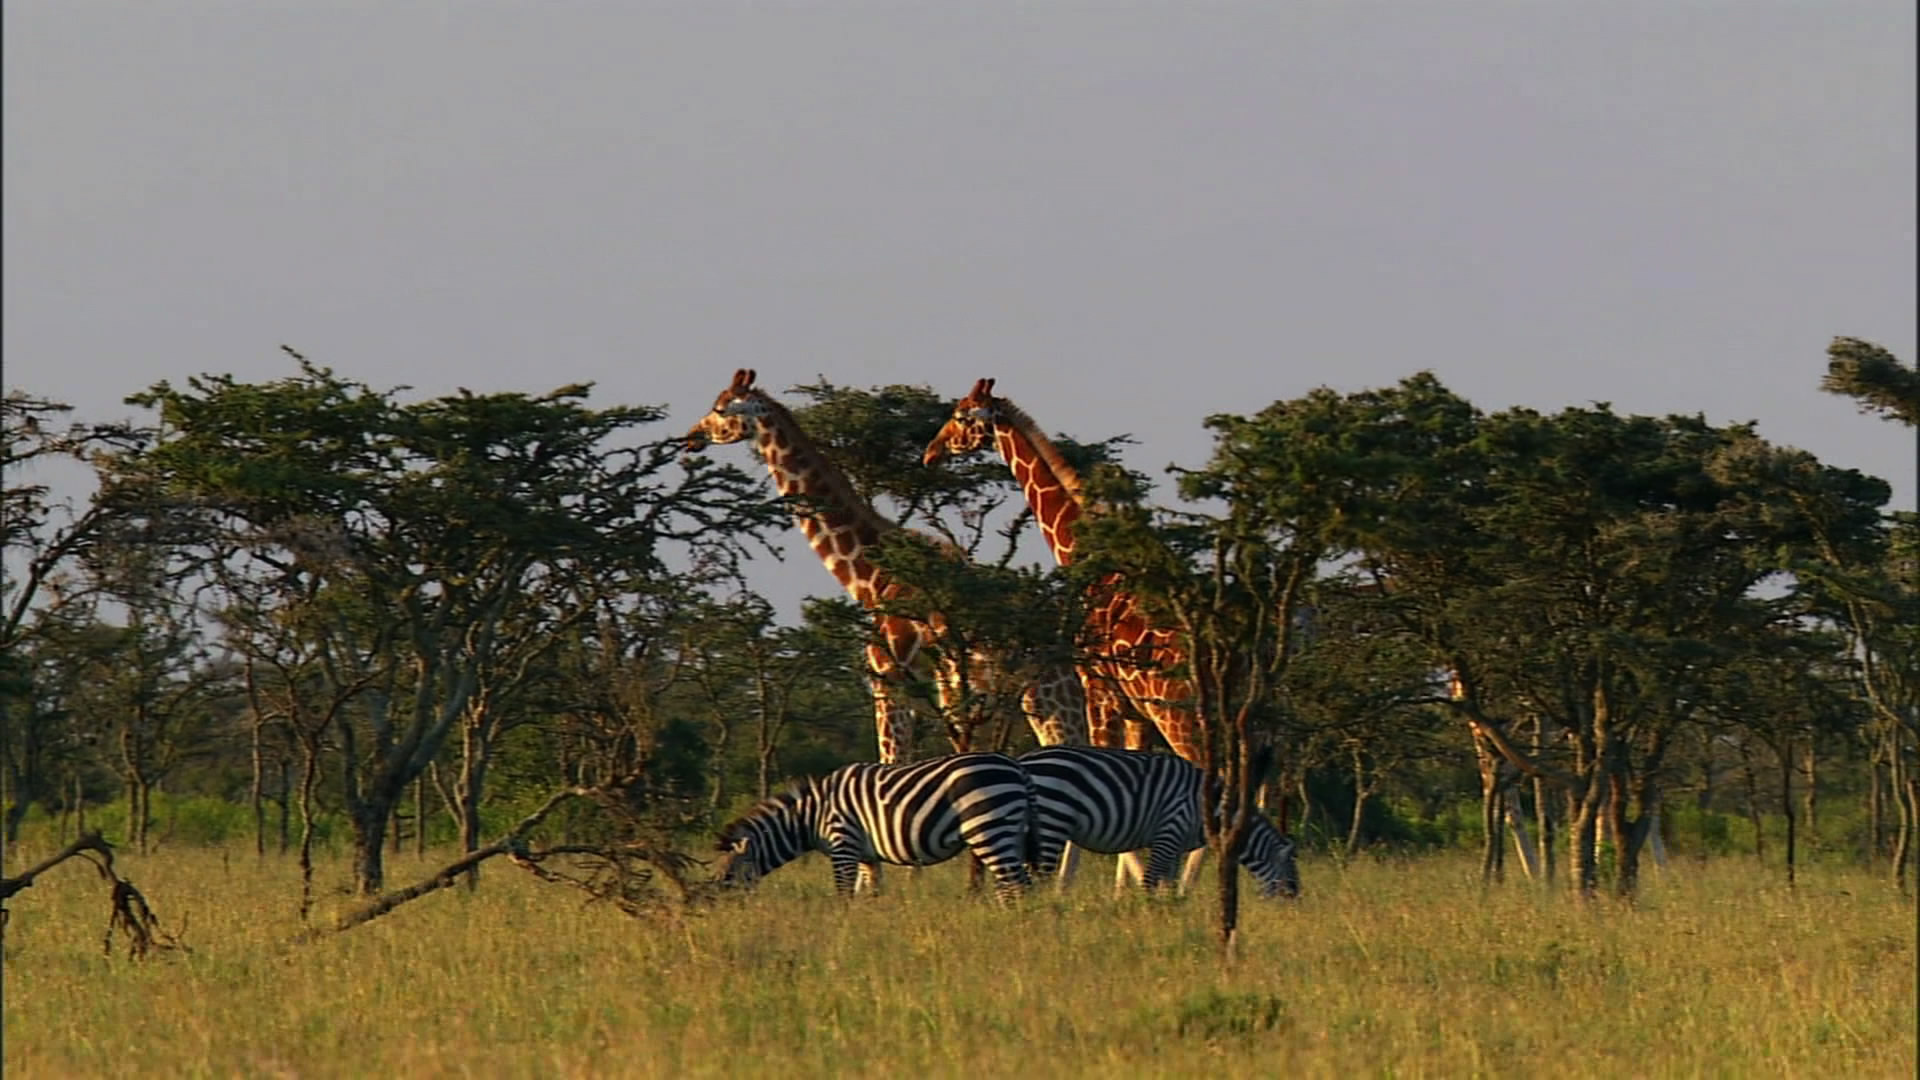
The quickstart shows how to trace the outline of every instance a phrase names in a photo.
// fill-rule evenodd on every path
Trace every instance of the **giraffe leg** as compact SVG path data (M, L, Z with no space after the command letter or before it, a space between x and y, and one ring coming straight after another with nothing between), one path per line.
M1084 745L1087 703L1078 678L1073 672L1063 672L1059 677L1039 682L1027 688L1022 697L1022 709L1038 742L1043 746ZM1068 887L1077 869L1079 847L1068 842L1064 845L1058 859L1057 885L1061 892Z
M878 645L868 645L867 656L870 673L870 690L873 698L879 761L885 765L898 762L909 741L911 717L905 706L893 701L889 676L894 669L890 656ZM856 893L865 892L877 893L882 885L879 864L859 863L854 889Z
M1200 847L1187 854L1183 870L1177 885L1177 896L1186 896L1197 878L1209 850L1204 843Z

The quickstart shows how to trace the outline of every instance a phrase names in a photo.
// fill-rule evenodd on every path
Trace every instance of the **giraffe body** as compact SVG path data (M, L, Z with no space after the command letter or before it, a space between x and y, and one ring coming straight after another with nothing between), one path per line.
M1078 669L1087 700L1089 740L1093 746L1145 749L1155 728L1175 754L1200 767L1204 759L1198 720L1188 704L1195 698L1191 684L1166 673L1185 661L1185 652L1172 629L1154 625L1143 606L1114 574L1100 584L1101 600L1088 615L1086 631L1093 653ZM955 406L952 416L924 451L924 465L982 450L991 442L1013 474L1056 561L1064 567L1074 560L1075 524L1086 510L1078 474L1025 412L992 393L995 379L981 379ZM1117 883L1123 886L1129 877L1144 879L1145 870L1136 852L1122 856ZM1182 887L1196 875L1204 848L1189 858Z

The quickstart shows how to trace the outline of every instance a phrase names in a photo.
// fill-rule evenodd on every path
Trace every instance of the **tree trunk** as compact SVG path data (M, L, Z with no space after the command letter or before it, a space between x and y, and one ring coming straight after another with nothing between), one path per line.
M1868 828L1867 864L1871 866L1877 862L1884 850L1885 824L1882 767L1882 741L1877 741L1869 757L1868 770L1867 806Z
M1503 876L1503 841L1504 823L1500 808L1502 788L1499 764L1494 751L1483 738L1476 736L1474 743L1482 790L1480 817L1483 835L1482 856L1482 884L1486 885L1500 881Z
M1891 880L1899 892L1905 893L1907 886L1907 864L1914 833L1916 806L1916 790L1913 781L1908 777L1903 750L1898 741L1898 736L1895 732L1890 737L1893 741L1892 752L1889 756L1889 788L1892 795L1897 819L1890 866Z
M365 897L379 895L384 885L384 843L387 823L392 808L388 792L376 791L362 798L349 819L353 840L352 862L356 895Z
M1793 797L1793 762L1790 738L1783 737L1779 757L1782 784L1781 805L1785 829L1784 844L1786 882L1790 890L1795 887L1797 847L1796 815Z
M1353 808L1344 850L1346 857L1350 859L1357 853L1360 844L1365 806L1372 792L1368 783L1362 755L1356 751L1353 757L1355 792Z
M1615 895L1624 899L1632 899L1638 891L1638 856L1648 819L1643 815L1641 821L1628 825L1628 778L1617 755L1609 755L1614 758L1609 769L1607 798L1605 814L1607 832L1613 843L1615 866Z
M1756 776L1749 756L1743 746L1742 751L1742 765L1745 788L1747 813L1754 830L1754 855L1756 859L1764 861L1765 853L1764 838Z
M1483 884L1495 884L1504 882L1504 839L1505 827L1504 816L1505 792L1496 778L1492 787L1483 791L1481 814L1483 831L1483 853L1482 876Z
M250 754L251 775L249 793L249 801L254 821L256 857L263 859L265 852L264 766L262 721L256 709L252 726Z
M1530 880L1542 880L1538 851L1528 831L1523 814L1515 805L1516 800L1508 799L1505 809L1505 822L1513 837L1516 854L1519 859L1523 875Z
M1663 808L1663 797L1653 802L1651 808L1645 811L1649 821L1646 836L1646 850L1652 858L1656 869L1663 870L1667 867L1667 853L1664 841Z
M725 783L727 770L725 761L726 753L731 742L732 728L722 717L715 715L715 726L718 733L709 755L709 810L717 815L726 802Z
M1916 829L1920 827L1920 785L1910 775L1906 782L1906 813L1902 831L1901 860L1896 869L1896 877L1899 890L1903 893L1907 890L1906 866L1911 856Z
M490 741L471 726L463 728L462 764L453 791L459 820L461 849L464 854L476 851L481 846L482 827L480 808L486 774L490 761ZM469 886L477 885L479 868L477 864L468 871Z
M313 846L315 831L313 799L318 776L319 747L315 741L303 740L303 759L300 795L300 807L302 826L299 848L299 864L302 875L302 897L300 911L302 922L306 921L311 911L313 891Z
M9 851L17 842L20 828L30 807L29 801L20 794L16 785L12 801L6 806L4 826L5 843Z
M1591 898L1598 890L1598 864L1596 855L1600 800L1599 778L1596 770L1588 779L1588 789L1583 795L1570 790L1566 796L1568 825L1570 886L1581 899Z
M415 781L415 851L417 856L424 858L427 848L427 830L426 825L428 817L427 779L424 772Z
M1218 886L1218 930L1223 959L1230 960L1235 946L1239 908L1239 861L1237 856L1245 825L1231 827L1227 836L1221 837L1221 848L1217 862Z
M1803 791L1801 820L1809 843L1817 849L1820 845L1816 835L1817 784L1815 739L1810 733L1804 745L1802 776Z
M290 850L291 763L284 753L279 760L280 780L280 793L278 799L278 853L283 856Z
M1532 788L1539 840L1540 866L1544 883L1550 887L1554 880L1554 834L1547 781L1544 776L1536 774L1533 779ZM1533 719L1533 751L1536 760L1544 759L1545 745L1542 717L1536 713Z

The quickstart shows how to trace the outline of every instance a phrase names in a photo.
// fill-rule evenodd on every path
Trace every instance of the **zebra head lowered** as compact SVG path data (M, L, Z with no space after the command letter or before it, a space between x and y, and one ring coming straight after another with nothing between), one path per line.
M716 850L725 853L714 879L724 886L751 887L769 872L818 847L817 821L822 803L818 782L812 779L765 800L720 830Z

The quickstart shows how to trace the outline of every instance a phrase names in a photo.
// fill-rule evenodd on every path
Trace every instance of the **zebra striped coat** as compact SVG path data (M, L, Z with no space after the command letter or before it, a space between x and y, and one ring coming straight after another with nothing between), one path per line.
M722 883L748 884L808 851L821 851L831 860L836 889L851 896L859 866L883 862L904 865L929 865L971 850L993 876L1003 901L1025 891L1031 881L1027 867L1032 858L1033 792L1026 773L1010 756L994 753L966 753L903 764L852 764L768 799L720 830L718 848L731 853L720 873Z
M1205 844L1200 805L1202 774L1192 763L1170 754L1079 746L1055 746L1029 751L1018 759L1033 781L1037 801L1035 875L1051 875L1058 866L1061 850L1068 841L1094 852L1115 853L1151 849L1143 884L1150 890L1174 876L1181 857ZM1265 896L1295 896L1300 892L1294 842L1256 812L1238 860L1257 879Z

